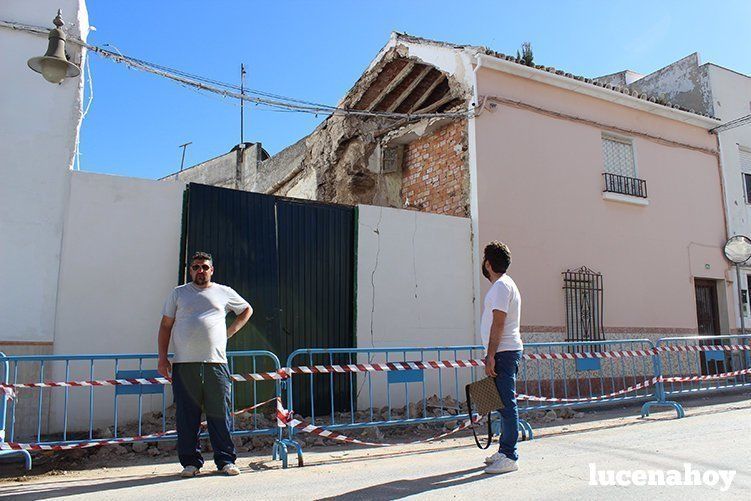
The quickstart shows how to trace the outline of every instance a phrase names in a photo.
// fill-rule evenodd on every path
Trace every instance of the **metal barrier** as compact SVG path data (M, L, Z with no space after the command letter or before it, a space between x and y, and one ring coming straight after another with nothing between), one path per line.
M537 410L549 410L564 407L574 408L653 398L657 376L652 343L649 339L625 339L571 342L525 343L524 354L520 367L517 385L520 412L529 412Z
M472 360L476 362L483 357L484 347L477 345L452 346L381 348L305 349L294 351L287 359L287 367L293 368L286 381L287 407L292 412L309 417L310 424L324 427L329 431L365 428L456 422L470 418L462 404L466 384L482 376L482 368L465 362ZM288 438L285 443L296 448L300 463L302 459L301 445L294 441L295 429L288 426ZM521 418L519 427L523 439L531 438L531 426ZM346 387L348 397L345 402L334 399L334 389ZM370 364L387 370L357 369L356 364ZM296 370L300 366L313 369L314 373ZM329 384L315 383L317 379L326 378ZM428 363L442 361L450 362L445 365ZM344 367L341 371L330 366Z
M153 442L176 440L176 432L167 428L167 395L164 387L169 383L156 373L157 354L33 355L8 356L0 354L4 384L17 385L15 399L4 393L0 410L0 441L19 450L1 450L0 454L24 454L27 468L32 467L28 450L57 450L142 441ZM235 373L278 373L281 364L275 354L267 351L235 351L227 353L229 369L232 374L231 397L237 411L233 412L231 434L235 436L268 435L274 438L273 456L287 456L279 447L282 431L273 415L275 401L281 398L281 379L259 380L244 377ZM270 417L266 417L260 408L264 401L269 404Z
M232 380L233 421L232 436L268 435L273 438L272 457L287 467L289 450L293 447L302 466L302 446L295 439L295 426L288 426L286 438L281 427L291 418L309 433L350 442L359 442L336 431L354 429L466 421L451 432L464 428L469 417L462 403L465 385L482 376L484 347L477 345L424 347L308 349L294 351L281 369L278 358L269 351L240 351L227 353ZM165 380L155 372L156 354L6 356L0 353L4 386L0 406L0 455L24 455L27 469L31 467L30 450L54 450L139 441L153 442L177 439L174 430L167 430ZM670 396L751 386L751 336L661 338L656 344L646 339L603 340L582 342L527 343L518 373L517 392L520 413L644 400L642 417L654 406L672 406L680 417L685 416L681 405L666 398ZM533 439L533 430L527 421L520 418L519 429L523 439ZM275 401L275 415L266 416L257 409ZM282 389L286 390L287 411L282 406ZM495 434L500 433L500 420L494 418ZM294 414L310 417L306 426ZM32 443L18 443L17 438L28 437ZM130 418L136 422L123 426Z
M751 386L751 335L723 335L721 336L700 336L660 338L655 345L657 363L661 380L658 386L659 390L654 401L645 403L642 409L642 416L648 416L652 407L667 406L673 407L676 411L678 418L685 417L685 411L679 403L667 400L668 396L674 396L719 391Z
M310 424L334 432L348 429L448 422L470 418L461 405L464 385L482 376L482 368L472 369L481 364L484 346L475 345L413 348L329 349L307 349L294 351L287 359L289 377L286 381L287 408L297 414L309 417ZM563 407L581 407L654 398L657 378L653 343L646 339L582 342L527 343L519 371L517 385L520 414ZM290 426L285 444L296 448L300 463L302 459L301 446L294 439L296 430ZM533 430L526 420L520 419L519 427L523 439L533 439ZM335 399L335 388L348 390L347 402ZM501 420L494 419L495 434L500 434ZM316 378L327 378L328 384L315 383Z

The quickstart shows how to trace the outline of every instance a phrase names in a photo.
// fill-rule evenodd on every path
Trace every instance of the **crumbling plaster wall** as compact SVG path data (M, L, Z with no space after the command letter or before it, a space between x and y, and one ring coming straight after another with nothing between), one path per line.
M294 144L286 148L272 157L258 164L258 174L256 178L256 182L251 191L268 194L283 195L295 186L299 181L300 175L304 173L305 169L303 162L305 156L307 136ZM315 199L315 193L312 198Z
M256 182L259 161L267 156L260 143L246 143L235 146L230 152L165 177L161 180L189 182L242 190L252 191Z
M395 123L393 119L372 116L334 115L325 120L311 135L304 139L305 149L303 156L294 156L295 168L289 168L290 160L285 161L287 177L280 186L278 179L274 190L257 190L280 195L311 197L315 183L315 199L346 204L368 204L393 207L404 207L403 180L402 172L381 173L381 155L384 148L416 141L433 134L452 121L444 119L424 119L417 121L401 120ZM392 48L362 76L338 106L352 109L367 90L372 91L379 74L396 58L411 58L408 49L402 44ZM451 75L447 75L451 91L461 102L455 109L466 109L466 101L472 93L465 85ZM464 132L458 135L461 144L447 146L461 152L462 169L468 171L465 154L467 147L466 120L460 120L458 125ZM469 206L468 189L463 189L461 194L466 198L461 204ZM296 155L301 153L301 147L299 143L292 147ZM283 152L266 162L276 161ZM418 63L429 64L412 56ZM466 211L460 212L455 215L466 215ZM258 176L270 175L270 171ZM423 210L432 211L427 206Z
M706 65L700 67L699 54L695 53L635 81L628 87L633 90L663 99L669 102L701 113L705 113L714 116L714 109L709 78L709 73Z

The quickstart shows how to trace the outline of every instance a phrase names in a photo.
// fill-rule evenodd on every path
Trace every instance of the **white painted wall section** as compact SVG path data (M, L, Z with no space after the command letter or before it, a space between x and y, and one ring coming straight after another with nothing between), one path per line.
M59 354L88 353L156 353L158 327L165 298L178 281L179 254L184 183L147 180L77 172L72 172L70 198L65 225L54 353ZM71 389L68 425L84 429L88 426L89 389ZM113 388L97 388L95 399L95 426L111 425L113 420ZM120 421L135 419L137 414L136 396L120 396ZM53 430L62 424L62 392L55 392L50 423ZM95 365L95 378L114 378L114 364L101 362ZM72 364L68 378L89 378L87 363ZM144 411L161 408L161 396L149 396L144 399ZM137 363L121 363L119 369L138 369ZM63 366L56 366L56 377L64 377ZM154 369L156 365L153 360L143 368Z
M457 345L470 345L474 344L473 275L471 249L471 228L470 219L371 206L359 205L358 210L357 278L357 347L423 347ZM387 385L387 374L372 375L372 392L375 405L385 405L389 394L394 406L404 406L406 389L404 384ZM438 394L438 371L425 371L426 395ZM359 400L361 406L368 406L370 396L364 377L359 378ZM453 374L443 374L443 396L456 393ZM422 399L422 383L410 383L410 402ZM402 360L401 354L394 354L389 360ZM442 358L452 358L453 354L444 351ZM370 361L385 360L381 354ZM458 386L463 392L464 376ZM365 355L360 362L369 361ZM417 355L406 360L419 359ZM427 356L436 356L434 351Z
M4 76L0 98L0 162L3 181L0 185L0 261L13 264L3 270L5 282L14 284L13 294L4 294L0 306L0 341L48 342L53 339L61 238L69 171L73 164L75 146L80 124L83 90L82 77L67 79L60 85L52 85L27 67L27 59L43 55L47 48L47 38L23 32L2 29L0 33L0 75ZM26 24L53 27L52 21L58 8L62 9L65 28L71 36L85 38L88 32L88 16L83 0L42 0L31 2L24 0L4 0L2 4L2 19ZM80 64L83 55L75 45L67 44L67 51L74 63Z

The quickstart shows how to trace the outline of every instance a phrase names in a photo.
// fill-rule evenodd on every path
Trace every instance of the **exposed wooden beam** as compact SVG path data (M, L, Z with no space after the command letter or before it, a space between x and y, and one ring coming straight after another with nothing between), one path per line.
M427 75L431 71L432 67L426 65L417 76L412 83L408 85L406 89L402 92L386 110L388 112L394 112L404 101Z
M411 113L424 103L427 98L428 98L438 85L446 79L445 75L441 74L435 80L422 95L412 106L408 112Z
M368 106L368 111L373 111L383 99L401 83L412 70L415 64L414 62L408 62L404 67L391 81L377 96Z
M439 108L443 105L453 100L457 99L458 97L449 92L442 98L428 106L421 109L415 111L414 114L420 114L431 113Z

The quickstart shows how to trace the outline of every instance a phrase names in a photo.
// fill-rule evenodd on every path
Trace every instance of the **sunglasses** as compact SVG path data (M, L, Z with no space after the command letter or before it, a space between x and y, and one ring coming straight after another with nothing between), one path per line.
M195 264L191 266L191 268L193 271L197 271L200 269L204 270L202 271L206 271L210 270L211 266L206 264L201 265Z

